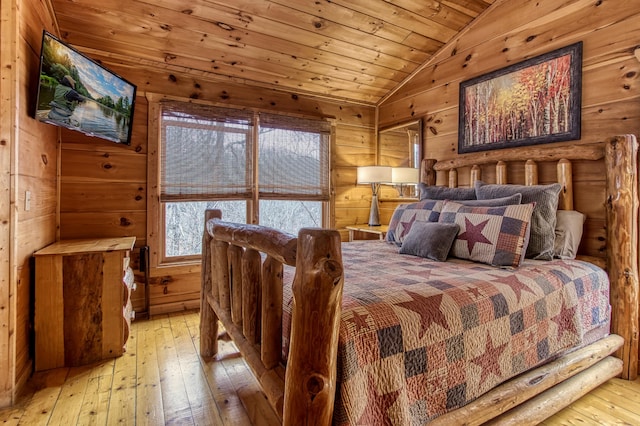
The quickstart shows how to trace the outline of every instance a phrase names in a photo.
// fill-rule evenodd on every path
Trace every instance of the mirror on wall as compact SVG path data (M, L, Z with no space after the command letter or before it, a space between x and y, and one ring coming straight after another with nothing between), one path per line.
M393 169L393 182L400 197L415 197L417 193L416 185L419 179L419 170L422 157L422 119L417 119L380 129L378 136L378 165L385 166L391 166Z
M422 156L422 119L417 119L411 121L380 129L378 136L378 165L397 167L408 167L419 168Z

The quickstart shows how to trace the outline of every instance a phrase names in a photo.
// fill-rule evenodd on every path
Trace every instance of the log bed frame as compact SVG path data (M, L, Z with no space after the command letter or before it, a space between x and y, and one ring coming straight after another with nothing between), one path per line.
M200 353L205 359L217 354L218 325L220 321L260 383L265 395L285 425L317 424L331 424L336 385L337 348L343 279L340 233L336 230L302 229L297 237L254 225L242 225L222 222L219 210L207 210L203 240L200 328ZM637 142L633 135L613 137L603 143L573 147L516 149L463 156L447 161L423 160L422 181L434 185L436 172L448 172L449 186L457 186L457 167L471 167L470 184L480 178L480 165L496 163L496 183L506 183L506 161L521 161L526 155L525 174L526 184L537 184L537 161L556 161L559 181L563 186L559 209L573 209L572 160L604 160L607 173L604 204L606 220L606 252L602 258L584 258L606 269L609 275L612 311L611 335L507 381L467 405L435 419L432 424L536 424L616 375L633 381L638 375L638 221ZM281 358L283 265L295 266L290 346L286 372Z

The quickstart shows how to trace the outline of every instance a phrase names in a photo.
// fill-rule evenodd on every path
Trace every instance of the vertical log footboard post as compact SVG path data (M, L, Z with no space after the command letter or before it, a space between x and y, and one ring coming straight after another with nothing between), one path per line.
M624 337L624 345L615 353L623 362L622 378L632 380L636 379L638 366L638 316L639 312L638 299L638 187L637 164L638 146L634 135L614 137L607 141L605 149L605 164L607 172L606 187L607 245L617 247L617 256L607 256L607 268L611 284L611 301L612 309L611 332Z
M216 218L220 219L222 215L220 210L206 210L205 214L202 244L201 275L201 292L200 321L200 354L205 357L210 357L215 355L218 350L217 342L218 324L218 319L208 302L207 296L213 292L211 260L212 256L211 249L211 242L212 238L209 234L206 225L209 219Z
M212 245L212 277L213 275L212 285L217 285L218 291L218 297L217 301L224 312L230 313L230 306L231 300L230 291L228 255L229 247L229 243L225 242L225 241L213 240Z
M249 342L254 344L259 342L261 322L261 296L262 286L261 263L261 257L259 252L253 249L246 249L243 255L242 262L242 267L243 271L242 276L242 321L243 333Z
M244 252L243 248L235 245L230 245L228 248L228 265L230 277L230 283L231 289L230 293L231 297L231 317L234 324L242 324L242 258Z
M263 264L262 275L262 305L261 314L262 318L261 337L261 359L266 369L270 369L279 364L281 360L282 348L282 329L283 267L282 263L271 256L267 256Z
M337 352L342 294L344 281L339 233L335 230L303 229L299 233L295 276L293 286L292 324L289 357L286 370L283 425L331 425L336 386Z

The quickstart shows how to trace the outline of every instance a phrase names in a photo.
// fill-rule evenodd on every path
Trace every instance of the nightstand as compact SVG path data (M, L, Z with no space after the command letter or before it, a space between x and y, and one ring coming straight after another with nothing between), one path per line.
M388 225L372 226L366 224L361 225L356 225L346 226L346 229L349 230L349 241L354 241L354 239L363 239L361 238L356 238L357 233L361 233L372 234L378 235L380 240L384 240L388 229Z
M35 263L35 370L84 365L104 359L122 355L128 337L131 318L130 294L133 278L129 268L129 254L135 243L135 237L112 238L59 241L34 253Z

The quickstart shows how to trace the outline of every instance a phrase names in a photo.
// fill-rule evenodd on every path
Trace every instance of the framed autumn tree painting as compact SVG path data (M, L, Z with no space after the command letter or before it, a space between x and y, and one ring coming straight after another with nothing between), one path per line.
M574 44L460 83L458 153L464 153L578 139L580 138L581 120L582 41Z

